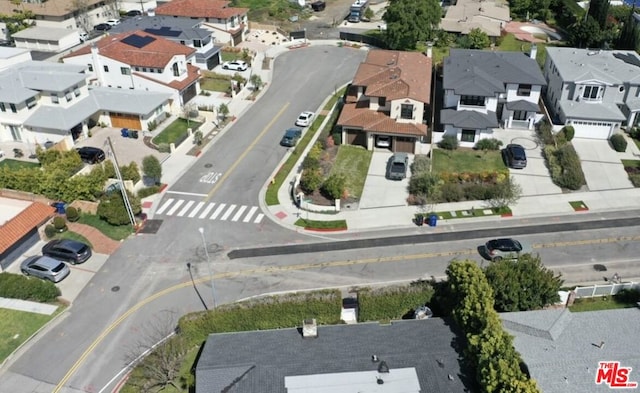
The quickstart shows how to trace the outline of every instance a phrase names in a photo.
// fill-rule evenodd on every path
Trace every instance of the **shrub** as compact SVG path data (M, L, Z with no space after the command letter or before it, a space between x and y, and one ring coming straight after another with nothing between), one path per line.
M623 289L617 293L614 297L616 301L619 301L625 303L636 304L639 300L640 302L640 291L637 289Z
M634 139L640 139L640 127L636 126L637 127L633 127L629 132L629 135Z
M320 142L316 142L311 148L307 154L307 158L310 158L320 160L323 150L322 143Z
M331 174L323 183L321 192L331 199L340 199L345 191L346 180L343 174Z
M302 169L305 170L313 170L318 169L320 168L320 164L319 159L310 155L306 155L308 156L303 160L302 165Z
M79 219L79 215L78 210L74 207L71 206L66 209L66 217L68 221L73 222L77 221Z
M168 143L161 143L157 145L157 150L162 153L169 153L170 151L170 147Z
M51 224L47 224L44 229L45 236L50 239L54 237L56 234L56 228Z
M3 272L0 275L0 297L42 302L51 302L55 301L57 297L61 295L60 289L53 283L45 280L33 279L20 275Z
M565 141L570 142L573 138L575 134L575 131L573 126L569 125L562 128L562 130L560 131L563 135Z
M552 127L550 123L546 121L541 121L538 129L538 133L541 140L544 145L555 145L555 140L552 131Z
M56 231L59 232L63 232L67 230L66 222L63 216L55 216L53 220L53 225Z
M434 199L436 195L437 191L437 186L440 179L437 175L427 172L420 172L416 175L412 175L409 184L409 193L418 196L423 196L429 199Z
M147 122L147 125L148 131L154 131L157 127L157 122L154 120L152 121Z
M415 155L414 160L410 166L411 171L412 175L416 175L416 174L430 171L430 158L426 155Z
M610 141L612 146L616 152L625 152L627 147L627 142L623 135L618 133L611 136Z
M440 197L441 195L440 201L445 202L458 202L464 199L465 196L461 185L456 183L449 182L444 184L440 188Z
M131 180L134 184L138 182L141 178L139 169L136 162L131 162L129 165L123 166L120 169L122 178L125 180Z
M629 178L634 187L640 187L640 173L636 173L635 174L631 174L630 173Z
M555 154L557 157L562 171L558 179L558 185L565 188L573 190L577 190L586 184L585 178L583 173L579 156L571 144L566 144L558 149Z
M438 146L443 149L450 150L454 150L458 148L459 144L457 137L452 135L445 135L442 140L438 143Z
M466 200L485 200L490 198L490 192L488 192L488 185L486 184L470 183L466 183L463 187L464 196Z
M319 168L318 169L310 170L303 171L302 175L300 179L300 186L302 190L306 193L311 193L319 188L322 183L323 178L322 177L322 173Z
M341 145L342 143L342 133L340 132L334 132L332 135L334 143L334 145Z
M359 308L358 317L358 322L375 321L413 317L415 309L428 303L430 303L434 294L434 289L428 282L422 281L417 281L407 285L384 287L376 289L364 288L358 291L358 304Z
M112 225L122 225L129 224L130 222L129 216L125 206L124 201L120 192L115 192L103 197L100 201L97 211L98 216ZM126 191L134 215L141 213L141 206L140 199L132 194L128 191Z
M152 155L148 155L143 158L142 165L143 174L147 177L154 180L155 184L159 184L162 176L162 168L161 164L158 159L158 158Z
M156 185L155 185L153 186L152 186L140 189L137 193L138 198L145 198L151 195L158 193L160 190L160 186Z
M479 140L474 147L474 149L479 150L493 150L491 151L499 150L500 148L503 144L503 142L495 138L485 138Z

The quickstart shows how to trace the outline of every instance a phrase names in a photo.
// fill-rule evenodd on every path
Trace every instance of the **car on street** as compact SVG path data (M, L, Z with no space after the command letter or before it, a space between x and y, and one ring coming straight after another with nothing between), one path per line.
M296 126L306 127L310 126L314 116L314 113L310 111L303 111L298 117L295 123Z
M42 254L49 257L69 262L72 264L79 264L88 260L92 255L91 248L86 244L78 241L67 239L55 239L48 242L42 249Z
M86 163L91 164L95 164L104 161L105 157L105 153L102 149L94 147L86 146L84 147L76 148L76 150L80 156L81 160Z
M295 146L302 135L302 130L299 128L291 128L286 130L280 142L281 147L282 146L289 147L293 147Z
M94 30L99 31L106 31L110 30L112 26L106 23L101 23L94 26Z
M391 145L391 138L388 136L380 135L376 137L376 147L383 148L389 148Z
M490 240L481 248L481 252L485 258L495 262L505 259L518 259L519 255L530 253L532 252L532 247L527 244L511 238L499 238Z
M409 158L407 153L395 153L389 160L387 172L387 178L391 180L401 180L405 178L409 164L408 165Z
M126 13L127 18L128 17L134 17L143 15L141 10L131 10Z
M223 63L222 68L225 70L227 70L244 71L248 69L248 66L246 62L239 60L233 60L235 61L230 61Z
M119 19L110 19L105 22L105 23L111 26L116 26L121 23Z
M90 37L88 33L84 32L79 32L80 43L81 42L85 42L90 39Z
M69 267L63 262L47 256L31 256L22 262L20 268L22 273L27 276L32 276L51 281L55 283L59 282L69 275L70 271Z
M527 160L526 153L524 147L518 144L508 144L504 150L505 155L507 164L510 168L517 169L524 169L527 165Z

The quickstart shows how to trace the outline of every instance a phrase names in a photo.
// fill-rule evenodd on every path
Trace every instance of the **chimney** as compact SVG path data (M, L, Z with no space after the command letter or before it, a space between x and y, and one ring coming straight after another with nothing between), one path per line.
M535 60L536 59L537 51L537 46L536 44L532 44L530 51L530 55L529 53L530 58L531 58Z
M317 338L318 336L317 326L316 319L314 318L312 319L307 319L303 320L302 332L303 338Z

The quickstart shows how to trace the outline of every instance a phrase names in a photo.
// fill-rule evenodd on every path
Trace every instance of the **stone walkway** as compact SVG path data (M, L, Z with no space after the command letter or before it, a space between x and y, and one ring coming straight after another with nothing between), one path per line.
M84 237L91 243L93 251L97 253L110 255L111 254L120 247L121 242L111 239L95 228L91 226L79 223L68 222L67 225L70 231L72 231Z

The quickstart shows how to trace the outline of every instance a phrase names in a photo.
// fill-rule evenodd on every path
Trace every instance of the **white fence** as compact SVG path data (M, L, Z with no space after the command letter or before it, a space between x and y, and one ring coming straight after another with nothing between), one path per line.
M593 297L614 295L625 289L633 289L640 290L640 283L634 282L628 282L626 283L616 283L600 285L596 285L585 287L576 287L574 290L577 298Z

